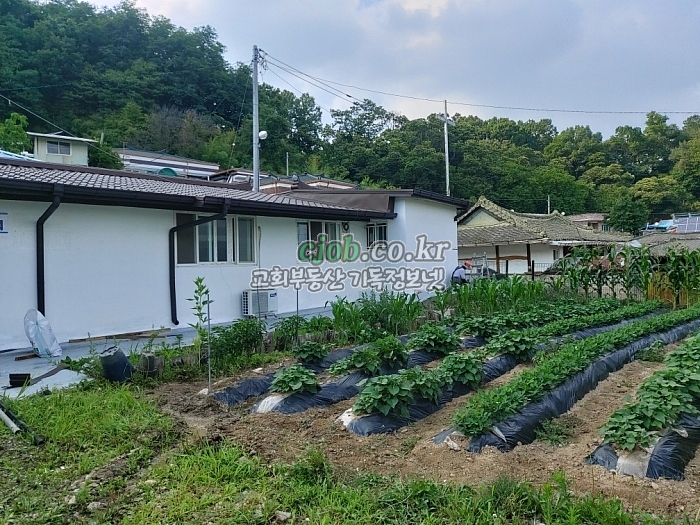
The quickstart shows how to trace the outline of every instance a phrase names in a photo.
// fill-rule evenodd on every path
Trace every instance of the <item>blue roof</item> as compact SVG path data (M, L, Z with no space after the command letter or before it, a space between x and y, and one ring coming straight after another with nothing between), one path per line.
M4 150L0 149L0 158L7 158L11 159L24 160L35 161L37 160L32 157L14 153Z

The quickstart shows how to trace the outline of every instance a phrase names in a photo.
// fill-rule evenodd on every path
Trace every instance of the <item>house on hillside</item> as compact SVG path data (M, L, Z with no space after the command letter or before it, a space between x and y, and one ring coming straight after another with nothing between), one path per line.
M94 140L76 137L71 136L63 132L50 133L48 134L42 133L26 132L33 142L33 155L36 160L44 162L75 166L88 166L88 152L89 144L98 142Z
M624 234L603 232L576 225L563 215L556 211L549 214L538 214L520 213L500 207L482 196L467 212L458 219L458 243L460 260L473 258L479 261L484 258L490 266L502 273L521 274L544 271L557 260L567 255L574 246L589 246L623 244L632 238Z
M196 178L205 180L221 170L217 164L160 152L154 152L129 148L119 148L114 151L120 158L124 166L125 171L147 174Z
M22 320L27 310L35 308L46 314L59 340L120 334L162 327L171 328L196 322L191 306L195 277L204 277L212 299L211 322L224 324L247 315L272 316L313 311L338 296L357 299L362 291L383 287L417 293L444 283L457 263L457 216L470 206L466 201L420 190L349 191L346 196L318 189L280 194L253 193L220 182L83 167L74 167L12 159L0 159L0 214L5 232L0 237L0 350L27 346Z
M606 223L607 214L596 212L589 213L570 215L566 215L569 221L573 222L577 226L592 229L598 231L614 231Z

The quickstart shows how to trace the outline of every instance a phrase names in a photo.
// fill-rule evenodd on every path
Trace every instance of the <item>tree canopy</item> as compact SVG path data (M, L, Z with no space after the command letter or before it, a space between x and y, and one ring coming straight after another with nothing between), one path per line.
M252 79L246 56L236 64L228 63L214 28L206 26L187 31L163 17L153 17L127 0L113 8L98 8L80 0L0 0L0 93L60 127L84 137L105 140L99 149L90 148L91 165L120 167L108 149L125 146L186 156L217 163L223 168L252 165ZM700 196L700 115L690 116L681 127L669 123L667 116L650 110L643 128L621 124L608 139L585 124L558 131L550 119L520 121L499 117L484 119L470 115L453 115L455 126L450 128L451 195L472 200L484 195L507 208L527 212L546 212L548 196L554 209L568 213L614 210L633 201L658 218L672 212L698 209ZM445 193L443 124L435 113L412 121L367 99L325 115L309 93L294 93L263 83L260 88L260 127L269 133L261 148L262 169L284 173L288 154L291 171L309 171L348 179L367 186L421 188ZM23 131L53 132L56 128L13 105L0 104L0 147L18 152L30 146Z

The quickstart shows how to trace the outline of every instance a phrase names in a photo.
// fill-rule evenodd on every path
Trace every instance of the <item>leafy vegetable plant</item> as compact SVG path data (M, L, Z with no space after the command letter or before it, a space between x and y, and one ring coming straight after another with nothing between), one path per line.
M292 349L293 355L303 363L317 363L323 360L328 354L328 346L317 342L307 341Z
M305 368L301 365L297 364L279 370L275 375L269 391L283 393L294 393L303 392L316 393L319 388L318 382L316 376L312 371Z
M428 322L421 326L414 336L410 339L408 344L411 349L420 349L445 355L455 352L459 348L460 340L458 336L443 326L432 322Z
M455 415L455 423L466 435L476 435L486 430L496 423L516 413L529 402L538 400L550 390L584 369L596 358L620 348L644 336L664 331L700 316L700 306L695 306L686 310L671 312L630 324L613 331L605 333L580 341L563 345L558 352L546 356L535 366L517 376L510 382L487 391L480 391L470 399L468 405Z
M386 415L392 413L408 419L409 415L407 408L414 399L412 390L413 384L410 380L400 374L376 377L369 380L357 398L353 407L353 411L359 414L370 414L376 412Z

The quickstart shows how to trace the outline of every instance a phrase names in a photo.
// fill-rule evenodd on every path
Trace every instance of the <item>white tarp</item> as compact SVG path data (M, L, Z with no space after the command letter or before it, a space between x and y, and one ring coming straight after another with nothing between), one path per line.
M55 336L47 319L41 313L34 309L30 309L26 314L24 320L24 324L25 332L35 352L41 357L49 358L52 357L60 357L62 354L62 350Z

